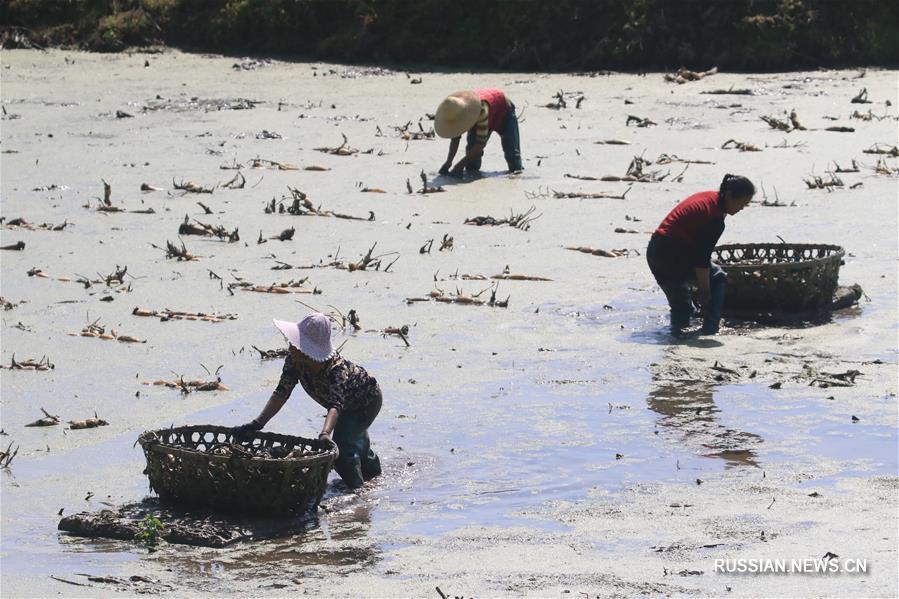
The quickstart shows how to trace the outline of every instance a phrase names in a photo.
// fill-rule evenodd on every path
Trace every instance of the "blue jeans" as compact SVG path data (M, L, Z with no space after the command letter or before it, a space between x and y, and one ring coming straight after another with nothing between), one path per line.
M689 325L690 319L695 314L695 307L693 301L691 284L696 279L658 282L660 287L665 294L671 310L671 325L672 331L678 332ZM710 300L702 311L703 321L702 331L706 333L717 333L719 329L721 316L726 290L726 273L717 265L712 263L710 267Z
M379 390L377 398L365 411L343 413L339 415L337 423L333 432L333 439L339 449L339 455L334 465L334 469L345 483L351 488L358 488L366 481L381 474L381 467L378 455L372 450L368 433L368 429L379 413L382 403L381 395Z
M520 148L520 137L517 117L514 104L509 103L506 116L500 128L496 133L500 134L502 147L509 171L518 171L523 170ZM477 143L476 126L467 131L466 151ZM481 170L482 155L466 164L466 171L477 171Z

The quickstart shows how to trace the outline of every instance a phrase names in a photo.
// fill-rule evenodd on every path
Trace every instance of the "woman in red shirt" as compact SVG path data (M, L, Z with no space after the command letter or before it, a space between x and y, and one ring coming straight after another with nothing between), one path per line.
M667 215L652 236L647 249L647 261L651 271L667 298L671 311L671 328L674 335L681 335L694 312L691 289L691 284L698 287L698 302L702 310L703 319L702 334L714 334L718 333L726 285L726 275L721 268L711 262L711 254L724 229L724 216L737 214L750 202L755 192L754 185L745 177L727 174L723 178L719 190L702 192L692 195L681 202Z

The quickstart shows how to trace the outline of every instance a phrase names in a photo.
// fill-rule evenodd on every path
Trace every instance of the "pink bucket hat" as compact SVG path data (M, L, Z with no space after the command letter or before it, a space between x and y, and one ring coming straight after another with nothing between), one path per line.
M294 346L311 359L317 362L323 362L331 358L334 353L331 343L330 336L331 331L329 320L324 314L314 313L302 319L299 323L295 322L273 319L274 324L286 338L290 344Z

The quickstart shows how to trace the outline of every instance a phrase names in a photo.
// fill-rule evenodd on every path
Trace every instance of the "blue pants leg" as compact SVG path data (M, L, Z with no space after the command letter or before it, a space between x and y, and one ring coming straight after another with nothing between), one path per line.
M378 455L372 449L368 429L381 409L381 398L379 392L377 401L372 404L365 412L340 414L333 433L333 440L338 445L339 456L334 465L334 469L346 484L351 488L358 488L366 481L380 474L381 467Z
M708 333L716 333L719 329L722 311L726 292L727 280L726 273L717 265L712 263L710 269L710 301L704 312L704 317L702 331Z
M520 147L520 143L519 124L514 105L510 104L505 120L500 131L502 147L509 171L518 171L523 170Z
M466 164L465 170L470 172L481 171L482 159L483 154L475 158ZM475 131L476 127L472 127L467 133L466 144L466 153L477 141L476 133Z
M670 321L672 332L677 333L688 326L690 322L690 318L694 312L691 289L688 281L666 282L659 282L659 283L659 284L667 299L670 307Z

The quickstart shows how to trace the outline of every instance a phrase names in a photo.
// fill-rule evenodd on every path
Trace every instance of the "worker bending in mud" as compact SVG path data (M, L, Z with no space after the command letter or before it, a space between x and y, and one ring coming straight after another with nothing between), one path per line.
M718 191L705 191L689 196L671 210L653 234L647 249L647 260L650 270L666 296L671 310L670 322L672 333L676 336L682 335L694 313L691 285L698 287L697 299L703 319L701 333L712 335L718 333L726 287L726 275L722 269L711 261L711 255L725 227L725 216L738 214L751 200L755 192L754 185L745 177L726 174Z
M500 137L509 172L516 173L523 170L520 148L518 121L515 107L500 89L481 89L455 92L443 100L437 109L435 117L435 132L441 137L451 139L448 155L446 161L439 170L440 174L461 178L465 172L474 173L480 171L484 149L491 133L496 132ZM465 154L454 167L452 164L460 144L461 135L467 132Z
M379 458L371 448L368 430L381 409L382 395L378 382L361 367L345 359L332 349L329 318L320 313L313 313L299 322L274 320L274 324L286 338L289 344L279 383L260 414L250 422L234 428L232 432L238 438L262 429L279 411L290 396L298 382L313 399L328 410L319 438L336 444L340 453L333 467L349 487L358 488L366 481L382 473Z

